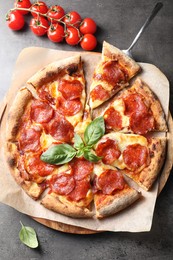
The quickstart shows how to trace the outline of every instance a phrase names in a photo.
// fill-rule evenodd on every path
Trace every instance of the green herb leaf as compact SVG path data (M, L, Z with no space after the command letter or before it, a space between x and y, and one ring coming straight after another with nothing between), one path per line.
M76 155L77 151L71 146L67 144L61 144L51 147L45 152L40 157L42 161L52 164L60 165L61 164L67 163L72 160L75 155Z
M84 158L89 161L93 162L97 162L101 159L103 158L101 157L99 157L94 154L90 151L85 151L84 154Z
M19 237L21 242L31 248L37 248L38 246L38 242L36 233L34 229L30 227L25 226L21 223L23 222L20 222L22 226L22 227L19 233Z
M74 137L74 147L79 150L80 148L81 150L84 146L84 143L81 137L79 136L81 135L75 134Z
M83 156L84 152L83 150L78 150L76 154L76 158L77 156L78 158Z
M104 135L105 131L105 128L104 119L102 116L97 118L89 124L86 129L84 135L84 140L86 144L87 145L91 145L89 146L96 144L99 139Z

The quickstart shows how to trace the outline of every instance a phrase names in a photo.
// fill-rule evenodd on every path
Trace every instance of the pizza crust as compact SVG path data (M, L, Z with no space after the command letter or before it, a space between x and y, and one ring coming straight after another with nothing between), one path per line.
M5 152L5 156L7 160L7 164L11 174L17 183L29 196L35 200L37 200L43 192L44 190L42 186L37 184L37 183L31 181L27 181L22 178L21 175L21 174L17 167L17 159L19 155L18 153L16 144L12 142L8 142L6 143Z
M7 120L6 131L6 140L8 141L12 141L12 142L16 141L17 134L20 126L20 121L28 104L32 99L32 97L33 97L31 93L26 87L19 89L12 105L10 108Z
M130 187L126 185L124 189L123 190L119 190L113 195L96 194L94 198L94 202L96 210L96 217L99 218L103 218L114 214L126 208L135 202L135 201L139 199L141 195L140 192L137 191Z
M86 207L79 207L72 203L67 204L69 205L63 203L58 199L58 195L54 194L48 194L42 199L41 203L43 206L58 213L63 214L70 217L79 218L88 218L93 217L94 212L88 208Z
M43 86L43 85L57 79L56 78L60 75L60 73L65 71L68 75L72 75L73 73L80 72L82 69L81 57L78 55L73 57L72 57L57 61L47 65L47 66L43 68L39 71L27 81L28 86L30 84L36 88L39 87Z

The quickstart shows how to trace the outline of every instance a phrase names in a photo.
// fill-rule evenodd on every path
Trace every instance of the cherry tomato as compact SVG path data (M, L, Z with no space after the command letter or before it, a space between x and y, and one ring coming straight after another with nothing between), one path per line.
M47 33L49 39L53 42L62 42L65 36L64 30L63 26L62 26L58 24L54 24L50 26Z
M42 36L42 35L46 34L49 26L49 24L46 18L39 16L36 18L32 18L30 23L30 27L33 33L38 36Z
M17 11L12 11L7 15L7 19L6 17L8 27L13 30L18 30L22 29L25 23L25 21L23 15Z
M40 13L41 14L46 14L48 12L48 8L46 4L42 1L38 1L34 3L31 7L31 11L35 11ZM39 15L33 12L31 12L31 13L33 17L37 17Z
M90 18L85 18L82 22L80 28L80 32L83 34L93 34L95 33L97 28L96 24L94 20Z
M49 16L48 19L48 20L52 21L52 23L56 22L56 21L52 19L58 19L62 18L65 14L64 9L60 6L56 5L51 7L50 7L47 14Z
M16 0L14 4L14 7L19 8L30 8L31 7L31 3L30 0ZM29 11L19 10L17 11L24 15L28 13L29 13Z
M65 24L66 22L67 27L70 27L70 24L74 25L75 27L79 27L79 26L81 22L81 16L76 11L72 11L67 14L66 15L64 19Z
M89 51L94 49L95 48L97 44L97 40L95 36L91 34L85 34L83 37L83 38L80 43L81 47L85 50Z
M79 43L80 39L79 31L75 28L71 27L67 29L67 31L66 42L70 45L75 45Z

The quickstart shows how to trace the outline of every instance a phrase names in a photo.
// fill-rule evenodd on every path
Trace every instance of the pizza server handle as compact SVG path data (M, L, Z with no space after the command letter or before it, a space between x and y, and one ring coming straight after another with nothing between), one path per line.
M133 41L130 46L127 50L123 50L123 52L127 54L128 56L132 57L131 51L132 49L139 39L144 31L148 26L159 11L163 6L163 3L162 2L158 2L155 6L150 15L146 20L142 27L141 28Z

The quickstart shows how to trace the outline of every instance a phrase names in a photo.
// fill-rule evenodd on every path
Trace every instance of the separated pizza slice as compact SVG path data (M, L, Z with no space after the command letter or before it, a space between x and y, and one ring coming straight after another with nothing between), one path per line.
M101 162L98 163L94 165L93 186L94 200L94 204L96 212L96 217L99 218L103 218L114 214L128 207L141 197L141 193L129 186L122 174L119 170L115 168L108 165L106 165Z
M110 133L104 136L97 144L95 148L96 153L98 156L102 156L102 160L105 164L109 164L122 170L127 175L140 185L140 186L146 190L149 190L152 186L159 174L165 158L165 153L166 139L162 137L153 137L147 138L143 136L139 135L118 133Z
M103 114L105 121L107 132L112 131L117 131L134 133L139 134L145 134L152 131L167 131L167 127L166 122L165 115L160 102L157 97L145 82L144 82L138 77L134 82L130 88L121 91L121 93L117 95L105 110Z
M106 42L103 43L102 58L94 72L92 83L90 87L90 95L89 104L92 109L96 108L109 99L115 94L125 87L129 85L129 80L140 71L140 67L135 61L125 54L120 50Z
M93 195L91 187L91 177L93 170L94 164L88 161L83 158L74 158L71 162L60 167L57 172L50 177L48 182L49 190L48 194L43 198L41 203L47 208L59 213L72 217L81 218L88 218L94 216L93 206L92 208Z
M46 102L54 108L59 114L63 116L74 126L76 126L78 122L82 121L82 119L85 103L86 94L85 93L85 81L84 77L82 64L80 55L76 56L57 61L48 65L42 69L33 76L27 81L27 87L33 94L36 98Z

